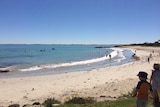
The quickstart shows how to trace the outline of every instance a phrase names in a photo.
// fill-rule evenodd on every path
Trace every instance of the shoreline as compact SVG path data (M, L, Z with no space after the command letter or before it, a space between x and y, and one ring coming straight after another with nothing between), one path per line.
M0 79L5 78L17 78L24 77L37 76L54 75L73 72L92 71L90 70L97 68L95 69L99 69L101 68L115 66L124 64L129 62L133 62L136 60L130 56L134 55L133 54L133 52L129 49L123 49L122 51L122 48L110 48L112 51L109 53L101 57L97 58L80 61L71 62L55 64L49 64L35 65L25 68L20 68L19 70L18 67L14 66L12 67L0 68L1 73L0 78ZM111 61L109 55L113 56ZM18 68L16 69L13 68Z
M154 63L160 63L160 48L154 47L148 47L132 46L128 46L126 47L119 47L122 48L128 48L133 50L133 53L135 49L136 51L136 55L141 58L140 59L140 60L121 65L103 68L94 69L90 71L76 72L67 73L63 74L49 75L28 77L12 78L0 79L0 86L1 84L0 93L1 93L0 100L0 106L8 106L8 105L17 103L21 105L21 106L25 104L31 104L34 102L38 102L42 103L43 102L48 98L54 98L63 102L77 96L82 97L94 97L97 101L115 99L125 94L127 94L133 90L133 89L136 85L138 81L137 74L140 71L145 71L149 74L148 77L149 80L152 68L152 67ZM150 63L147 62L147 59L150 54L154 49L154 52L150 61ZM101 96L106 96L102 98L101 97Z

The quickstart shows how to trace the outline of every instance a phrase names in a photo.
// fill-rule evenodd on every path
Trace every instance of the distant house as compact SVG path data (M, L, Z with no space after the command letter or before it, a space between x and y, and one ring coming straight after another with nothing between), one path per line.
M160 40L156 41L154 42L160 44Z

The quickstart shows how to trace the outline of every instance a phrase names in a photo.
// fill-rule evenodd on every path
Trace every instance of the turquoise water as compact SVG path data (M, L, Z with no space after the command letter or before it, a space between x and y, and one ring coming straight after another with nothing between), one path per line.
M25 76L30 75L38 75L53 74L80 71L86 70L90 70L95 68L99 68L109 66L119 65L120 64L127 63L134 60L131 57L133 53L129 50L123 49L113 48L114 45L106 45L104 46L108 48L94 48L100 45L0 45L0 69L8 69L12 72L5 74L0 74L1 77L14 75L21 75ZM112 57L110 60L109 55L109 53Z

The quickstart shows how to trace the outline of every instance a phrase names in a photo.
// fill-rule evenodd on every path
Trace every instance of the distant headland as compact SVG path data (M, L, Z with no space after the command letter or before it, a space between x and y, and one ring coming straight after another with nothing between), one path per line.
M127 44L119 45L115 45L115 47L128 46L149 46L156 47L160 47L160 40L157 40L159 41L155 41L154 43L148 43L148 42L136 44Z
M128 44L124 44L114 45L114 47L118 47L127 46L149 46L156 47L160 47L160 40L157 41L153 42L155 43L144 42L146 43L140 43ZM104 45L100 46L96 46L95 48L108 48L108 46Z

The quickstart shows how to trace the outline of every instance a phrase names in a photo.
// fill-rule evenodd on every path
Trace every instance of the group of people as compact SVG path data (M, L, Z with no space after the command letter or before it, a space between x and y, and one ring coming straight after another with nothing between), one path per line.
M150 80L148 83L147 78L148 74L146 72L142 71L139 72L137 76L139 77L140 81L139 81L133 94L133 96L137 96L137 102L136 100L137 107L146 107L146 106L148 102L148 94L149 94L148 92L150 91L153 98L153 103L154 107L160 107L159 97L158 94L158 90L160 90L160 64L156 64L156 62L153 66L152 74L151 75Z

